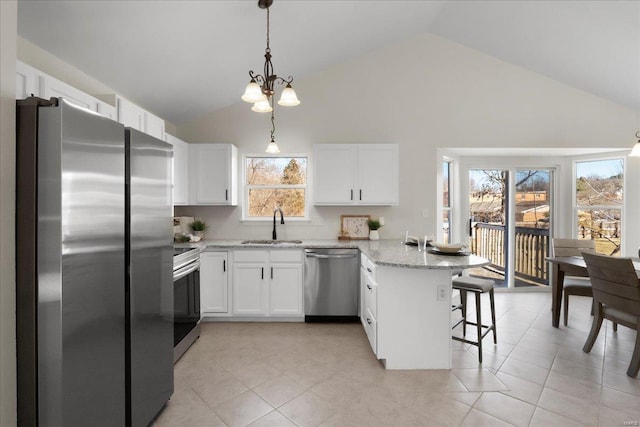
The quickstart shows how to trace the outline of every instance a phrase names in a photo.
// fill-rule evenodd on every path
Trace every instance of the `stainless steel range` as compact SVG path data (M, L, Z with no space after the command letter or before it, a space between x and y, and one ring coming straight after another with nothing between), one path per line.
M201 318L200 305L200 280L199 271L200 267L199 256L199 248L175 248L173 273L174 285L174 364L200 335L200 322Z

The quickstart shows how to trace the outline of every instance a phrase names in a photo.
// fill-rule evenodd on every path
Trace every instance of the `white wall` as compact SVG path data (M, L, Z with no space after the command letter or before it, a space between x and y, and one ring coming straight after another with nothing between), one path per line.
M605 147L630 149L638 122L638 113L516 66L430 34L423 34L406 41L377 50L321 72L309 79L293 82L302 104L294 108L276 107L276 140L283 152L310 153L313 143L400 143L400 205L396 207L370 208L323 207L311 209L311 223L306 226L285 225L289 238L306 237L335 238L338 232L340 214L366 213L385 216L386 224L381 230L381 238L396 238L404 228L416 233L434 234L437 228L436 170L440 165L439 148L462 147ZM203 143L232 143L238 146L239 154L263 152L270 134L269 116L251 112L249 103L240 103L178 127L178 136L188 142ZM178 215L195 214L212 223L211 237L269 237L270 225L258 226L240 223L241 208L183 207L176 210ZM423 209L428 209L428 218L423 217Z
M17 24L17 1L1 0L0 5L0 153L0 174L1 179L0 192L0 318L0 426L7 427L16 425L16 353L15 330L15 164L15 94L16 84L15 79Z

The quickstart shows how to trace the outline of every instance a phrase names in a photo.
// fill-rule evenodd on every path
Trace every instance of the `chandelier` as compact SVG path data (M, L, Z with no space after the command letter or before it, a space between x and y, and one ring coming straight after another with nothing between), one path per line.
M262 9L267 9L267 26L265 55L264 74L256 74L251 70L249 73L251 79L244 92L241 98L244 102L253 103L252 111L269 113L273 111L273 97L276 83L280 85L286 85L285 89L282 91L281 96L277 103L282 106L295 106L300 104L295 92L291 85L294 78L290 76L286 79L275 74L271 60L272 57L269 42L269 8L272 4L274 0L258 0L258 6Z
M630 154L629 153L629 157L640 157L640 131L637 131L635 135L638 140L636 144L634 146Z

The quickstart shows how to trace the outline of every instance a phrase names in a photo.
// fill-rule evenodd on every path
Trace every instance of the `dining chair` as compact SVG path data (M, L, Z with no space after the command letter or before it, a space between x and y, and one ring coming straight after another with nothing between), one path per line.
M586 353L590 352L598 336L603 320L607 319L636 330L636 339L633 354L626 374L631 377L636 377L640 368L640 279L637 275L631 258L621 258L585 253L584 258L592 285L594 304L594 317L591 329L583 348Z
M552 240L553 257L581 256L583 252L595 253L595 240L554 238ZM563 297L564 312L563 316L564 324L566 327L568 323L569 295L592 297L592 287L589 278L572 276L564 276ZM613 327L617 330L617 325Z

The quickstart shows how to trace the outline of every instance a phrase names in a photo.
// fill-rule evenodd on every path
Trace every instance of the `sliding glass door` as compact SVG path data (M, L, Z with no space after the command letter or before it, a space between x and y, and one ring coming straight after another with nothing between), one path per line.
M470 248L473 253L491 260L491 264L485 268L472 270L470 274L494 280L497 287L513 287L544 286L548 285L548 274L545 259L549 254L549 232L551 221L551 205L552 171L547 169L469 169L469 228Z

